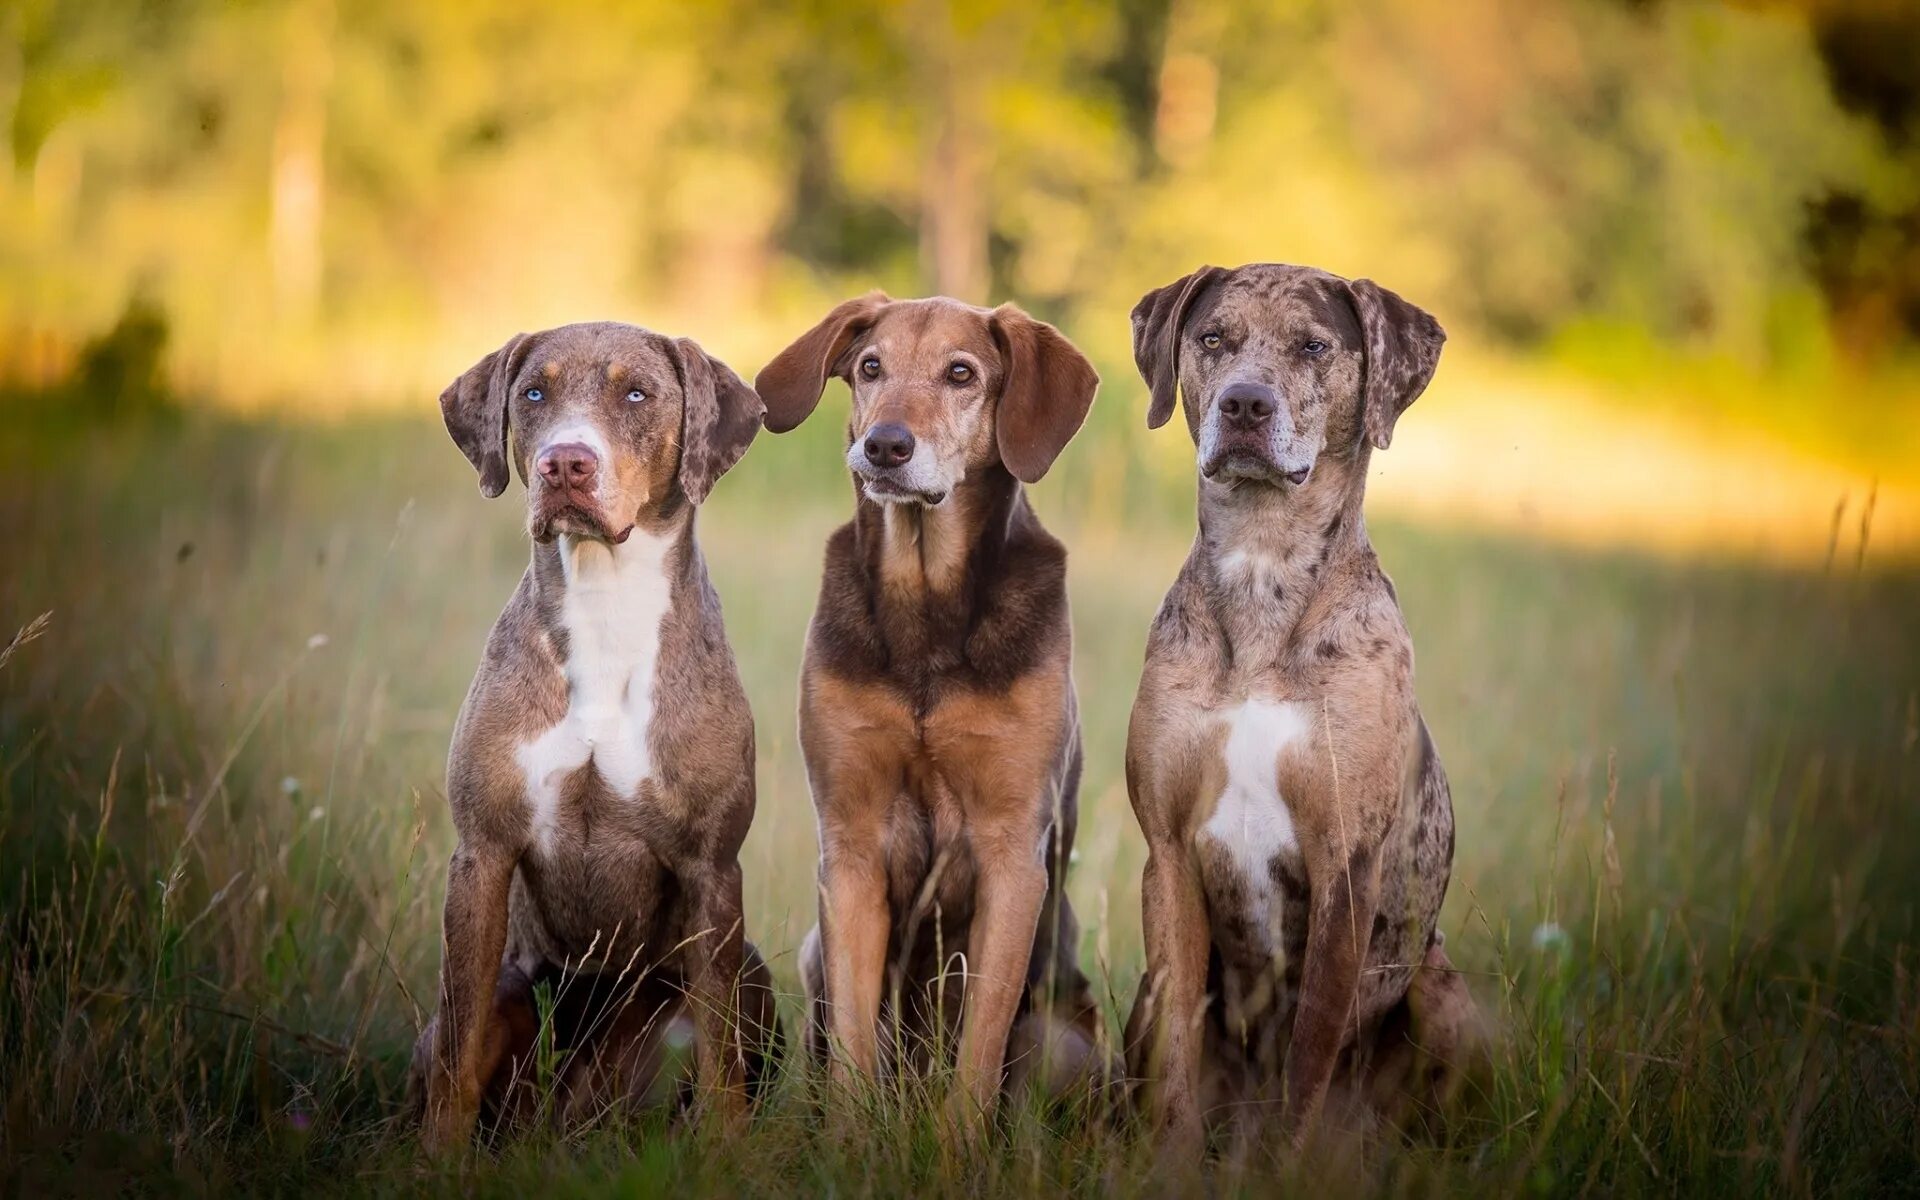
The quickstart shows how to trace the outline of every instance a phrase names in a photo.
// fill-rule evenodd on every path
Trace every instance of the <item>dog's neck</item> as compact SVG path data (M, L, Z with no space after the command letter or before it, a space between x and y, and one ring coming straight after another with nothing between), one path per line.
M1005 548L1014 520L1027 509L1024 489L1004 467L998 465L968 475L941 505L883 503L860 496L855 517L855 535L879 629L894 657L925 658L936 670L957 660L967 631L971 628L984 590L979 585L982 575L991 575Z
M1347 456L1322 455L1308 483L1290 490L1256 483L1199 480L1199 534L1192 552L1210 607L1236 661L1276 661L1304 623L1311 622L1328 580L1357 556L1372 555L1362 512L1368 456L1364 448Z
M517 748L517 760L530 786L533 831L543 846L553 834L563 780L590 762L614 796L633 799L656 769L651 732L667 614L685 602L697 567L691 544L691 511L666 522L640 523L621 544L563 533L551 543L535 543L530 577L541 644L566 684L566 704L555 722Z
M588 598L614 613L632 609L636 617L675 596L691 577L694 564L693 539L694 509L682 505L673 514L644 514L624 543L566 534L533 546L530 572L541 611L555 618L570 597L576 602Z

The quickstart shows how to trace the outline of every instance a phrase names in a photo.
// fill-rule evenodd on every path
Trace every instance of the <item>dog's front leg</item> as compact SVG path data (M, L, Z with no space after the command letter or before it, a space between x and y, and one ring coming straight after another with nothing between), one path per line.
M463 838L450 859L443 922L443 962L436 1034L427 1079L423 1145L430 1152L444 1151L467 1142L478 1115L484 1083L480 1069L507 932L510 887L518 856L506 847Z
M1346 856L1330 856L1326 868L1310 872L1311 904L1303 976L1284 1067L1286 1105L1282 1124L1290 1138L1303 1139L1324 1098L1354 1013L1363 962L1377 902L1377 875L1371 853L1358 851Z
M891 916L888 902L886 860L877 830L829 829L824 824L820 875L820 911L833 1042L832 1072L835 1079L846 1083L856 1074L872 1079L878 1071L877 1037Z
M744 952L742 874L737 860L698 872L687 884L693 895L692 923L685 949L689 992L699 1033L696 1045L696 1066L704 1101L723 1119L737 1118L745 1109L745 1066L739 1034L739 984Z
M998 1098L1009 1035L1027 980L1040 912L1046 898L1048 879L1041 853L1045 840L1017 820L1014 828L986 830L972 838L977 874L963 1021L958 1057L957 1114L964 1126L991 1112Z
M1148 1111L1168 1145L1185 1152L1198 1151L1203 1137L1199 1100L1202 1059L1200 1041L1203 1024L1210 933L1203 890L1189 852L1181 845L1166 843L1152 845L1143 878L1142 899L1149 999L1151 1015L1137 1051L1146 1057L1135 1072L1143 1077Z

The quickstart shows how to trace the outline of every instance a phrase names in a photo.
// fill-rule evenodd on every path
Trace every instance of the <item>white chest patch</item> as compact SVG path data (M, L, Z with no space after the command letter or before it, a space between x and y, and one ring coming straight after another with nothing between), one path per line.
M1283 561L1280 557L1253 550L1239 548L1222 553L1215 561L1215 568L1221 580L1230 586L1258 594L1263 598L1273 593L1277 585L1285 583Z
M672 541L637 530L620 546L562 536L560 549L567 582L560 615L567 637L568 710L559 722L517 748L517 758L525 777L534 838L542 847L551 841L566 780L589 762L615 796L632 799L653 769L649 739L662 620L670 607L670 585L664 566Z
M1216 567L1220 574L1227 577L1252 576L1263 576L1271 574L1276 570L1277 564L1273 558L1265 554L1241 548L1237 548L1220 554L1216 560Z
M1224 750L1227 780L1210 816L1196 836L1222 849L1241 880L1250 910L1246 916L1277 945L1277 912L1271 865L1277 855L1297 851L1298 845L1291 813L1279 789L1279 757L1284 751L1305 746L1311 729L1311 708L1298 701L1249 700L1220 714L1228 729Z

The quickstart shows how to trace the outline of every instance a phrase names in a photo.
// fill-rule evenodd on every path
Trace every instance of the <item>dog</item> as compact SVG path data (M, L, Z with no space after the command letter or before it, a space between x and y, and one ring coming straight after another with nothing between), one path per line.
M1009 304L989 311L944 298L897 301L877 292L841 304L770 362L754 379L773 433L795 429L817 406L829 376L846 380L853 393L845 459L854 480L855 517L831 536L800 678L799 733L820 830L820 919L801 950L811 1057L842 1081L939 1063L955 1047L952 1113L963 1130L996 1106L1001 1089L1033 1082L1055 1094L1088 1078L1100 1059L1097 1008L1076 960L1077 923L1062 884L1073 841L1082 753L1074 692L1064 547L1039 524L1022 486L1040 480L1085 419L1099 382L1092 365L1061 333Z
M1128 794L1150 850L1142 890L1147 969L1124 1036L1147 1116L1171 1143L1197 1146L1208 1114L1230 1111L1255 1121L1278 1105L1281 1129L1298 1140L1315 1119L1336 1076L1378 1102L1455 1060L1471 1022L1471 997L1446 958L1436 923L1451 871L1455 832L1448 782L1414 695L1412 649L1394 591L1369 542L1361 505L1371 453L1388 447L1397 418L1428 386L1446 335L1431 315L1374 283L1276 263L1205 268L1146 294L1132 312L1133 355L1150 391L1149 428L1168 422L1178 396L1197 451L1199 535L1153 623L1125 751Z
M467 1141L479 1113L526 1111L541 989L558 1050L559 1117L581 1120L614 1103L690 1098L685 1059L715 1111L737 1115L779 1051L770 975L757 950L743 938L739 850L755 810L754 725L694 531L696 508L755 437L764 411L755 392L696 344L623 324L593 322L515 337L460 376L439 398L448 433L477 470L483 495L496 498L509 484L509 461L525 485L532 560L491 634L453 733L446 790L459 843L449 862L439 1009L416 1045L415 1074L424 1091L423 1143L435 1150Z

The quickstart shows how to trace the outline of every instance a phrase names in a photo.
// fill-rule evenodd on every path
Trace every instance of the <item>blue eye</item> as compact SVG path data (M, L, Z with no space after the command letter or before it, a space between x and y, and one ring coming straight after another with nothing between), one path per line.
M627 401L631 403L641 403L645 398L644 392L639 389L633 389L628 392L626 396Z
M1302 351L1309 356L1318 356L1328 348L1326 343L1316 339L1307 341L1302 347Z
M531 402L538 403L543 399L543 392L538 388L528 388L524 394L526 399Z

